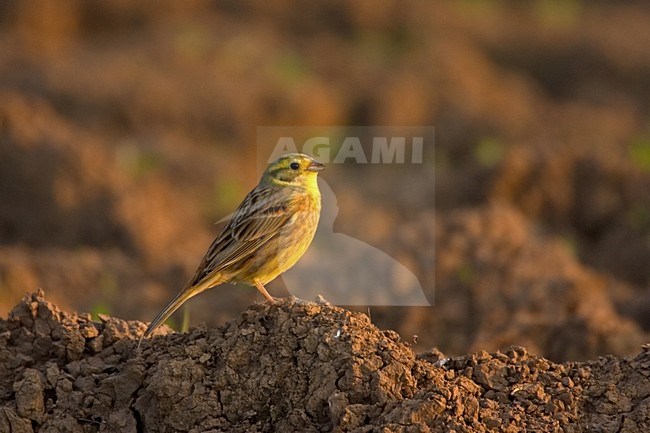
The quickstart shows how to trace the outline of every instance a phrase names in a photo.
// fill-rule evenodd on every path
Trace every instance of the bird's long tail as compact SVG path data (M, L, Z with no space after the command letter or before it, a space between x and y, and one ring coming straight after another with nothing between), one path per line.
M201 292L210 287L211 285L204 281L204 283L189 287L183 290L174 298L170 302L152 321L138 343L138 348L142 340L150 335L162 324L186 301Z

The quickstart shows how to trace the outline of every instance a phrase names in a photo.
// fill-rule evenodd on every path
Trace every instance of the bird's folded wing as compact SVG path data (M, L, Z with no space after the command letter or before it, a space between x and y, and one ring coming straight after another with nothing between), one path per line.
M226 268L251 255L267 242L279 233L280 228L290 223L291 217L287 208L289 191L282 189L254 189L244 200L230 221L210 247L197 271L188 286L196 285L222 271Z

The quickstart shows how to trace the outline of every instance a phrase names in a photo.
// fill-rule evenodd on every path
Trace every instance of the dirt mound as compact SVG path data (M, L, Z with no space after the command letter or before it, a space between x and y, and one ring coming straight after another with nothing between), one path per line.
M435 314L428 308L402 309L392 307L372 308L371 314L378 327L393 329L406 339L418 334L418 347L424 350L434 346L453 354L482 350L496 351L514 345L524 345L532 352L557 362L592 359L603 354L627 355L635 353L647 334L633 321L621 315L614 306L610 293L623 291L624 284L593 271L580 263L566 243L543 232L517 209L511 206L493 205L437 214L425 212L408 222L401 222L394 254L404 263L409 263L419 276L428 299L435 304ZM435 268L430 265L435 246Z
M365 315L326 305L285 300L277 305L255 305L227 325L214 329L194 329L188 334L165 334L166 329L137 349L137 339L145 325L104 316L99 324L88 316L65 313L43 299L43 293L28 296L14 308L8 319L0 321L0 431L14 433L67 431L71 432L258 431L523 431L587 431L648 431L650 415L650 351L647 346L635 359L605 358L595 362L556 364L517 348L491 354L485 352L448 359L435 352L417 355L391 331L379 331Z

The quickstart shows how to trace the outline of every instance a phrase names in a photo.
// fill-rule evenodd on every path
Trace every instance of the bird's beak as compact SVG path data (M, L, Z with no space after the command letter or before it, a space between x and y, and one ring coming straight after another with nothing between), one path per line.
M306 170L309 171L313 172L317 172L321 171L325 169L325 165L317 161L313 160L312 161Z

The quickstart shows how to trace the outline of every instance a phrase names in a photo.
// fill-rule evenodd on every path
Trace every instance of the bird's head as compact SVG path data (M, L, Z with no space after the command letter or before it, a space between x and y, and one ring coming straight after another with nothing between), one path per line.
M317 187L316 181L317 173L325 168L323 164L304 154L298 153L291 153L282 156L268 166L262 177L262 182L273 185L284 186L289 185L310 187L309 188Z

